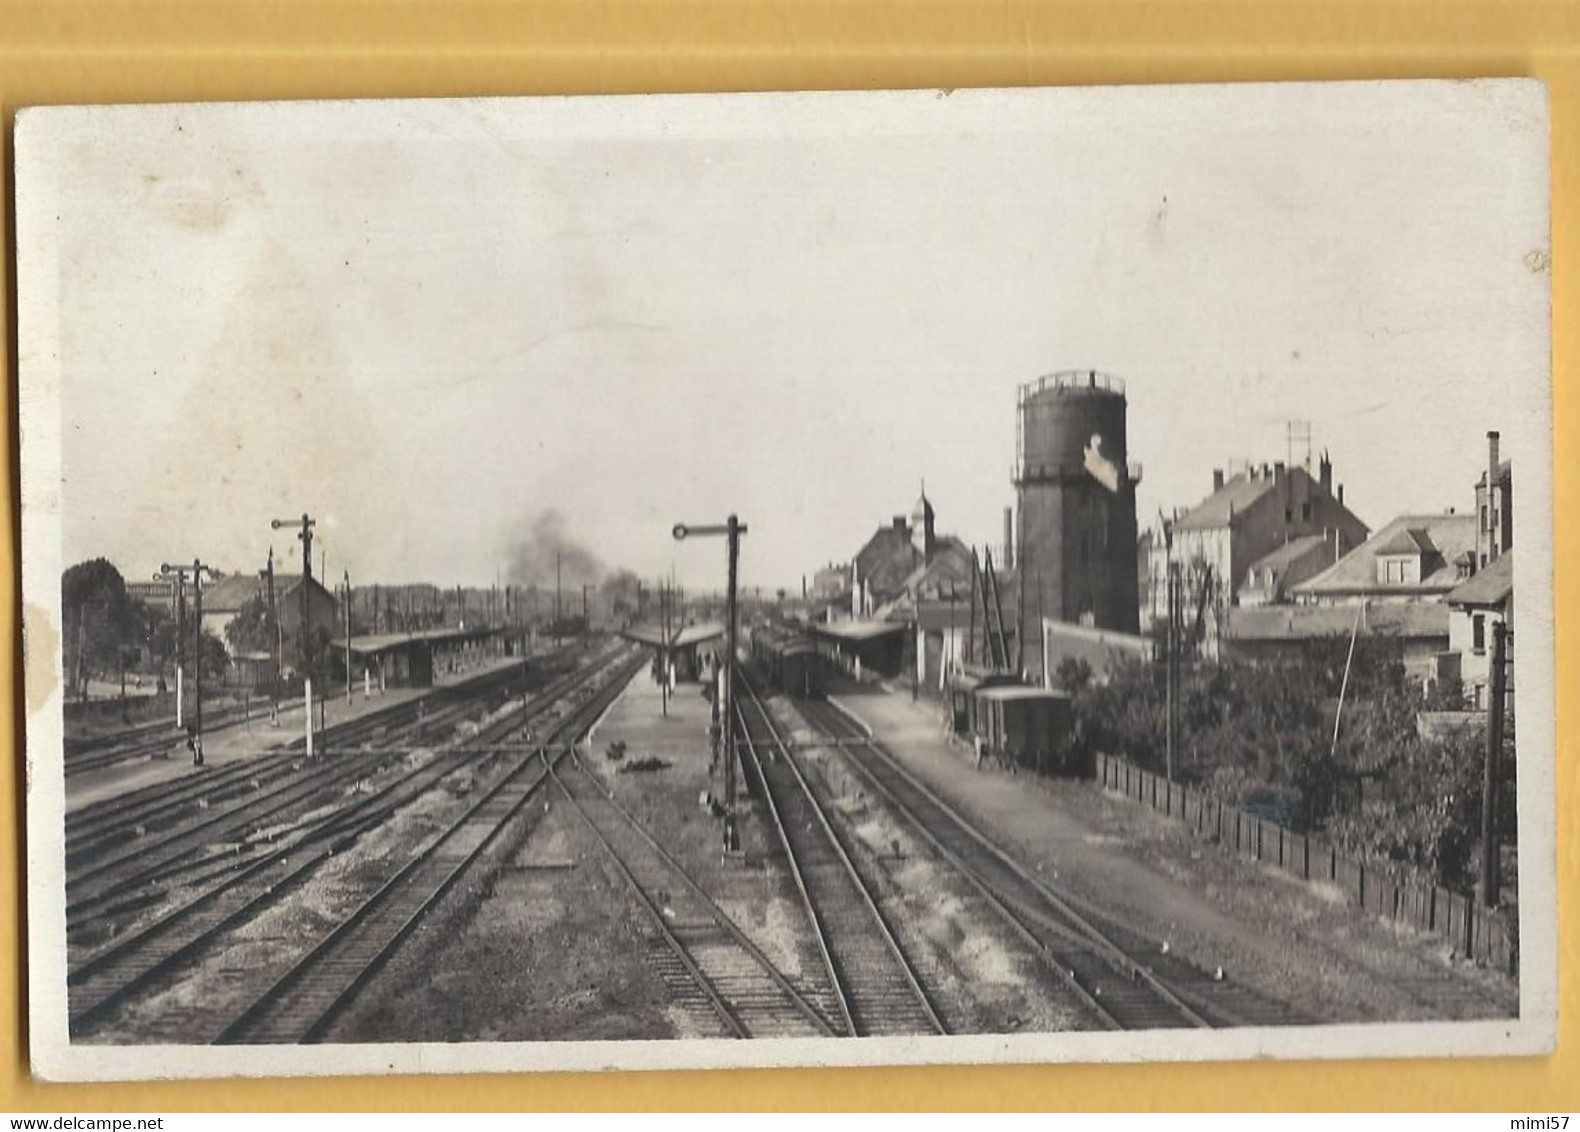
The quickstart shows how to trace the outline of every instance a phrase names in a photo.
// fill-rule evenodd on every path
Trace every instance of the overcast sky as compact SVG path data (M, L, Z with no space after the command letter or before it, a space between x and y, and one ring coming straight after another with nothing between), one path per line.
M1491 427L1531 474L1547 475L1547 275L1545 124L1530 87L1442 83L724 99L554 100L86 110L39 117L18 135L24 233L54 243L63 419L64 562L105 554L135 578L176 556L253 570L271 546L295 569L295 543L268 523L307 510L318 516L333 578L489 583L548 509L563 514L562 533L609 565L715 585L723 547L671 541L673 522L748 521L741 571L747 584L791 585L829 559L845 559L890 515L909 511L924 476L943 531L996 541L1010 488L1016 386L1053 370L1099 368L1129 383L1129 457L1144 464L1140 517L1198 501L1229 459L1283 460L1286 420L1308 419L1359 517L1375 528L1402 511L1469 507ZM44 302L24 252L23 302Z

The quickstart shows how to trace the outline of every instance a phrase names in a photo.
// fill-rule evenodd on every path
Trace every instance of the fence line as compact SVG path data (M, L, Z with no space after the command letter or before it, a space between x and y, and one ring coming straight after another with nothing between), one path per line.
M1441 937L1462 954L1491 967L1518 974L1518 949L1513 927L1500 911L1483 909L1472 897L1438 886L1396 876L1383 865L1344 857L1321 835L1297 833L1185 785L1169 783L1163 776L1147 771L1122 758L1099 753L1096 757L1096 777L1102 787L1180 820L1198 835L1217 842L1228 852L1278 867L1299 878L1330 883L1367 911Z

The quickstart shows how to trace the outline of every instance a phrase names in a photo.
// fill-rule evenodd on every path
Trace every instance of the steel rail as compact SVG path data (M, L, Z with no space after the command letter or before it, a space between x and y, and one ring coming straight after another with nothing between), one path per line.
M376 826L439 781L466 764L462 757L441 757L334 815L291 841L221 877L219 882L184 904L84 961L68 974L68 986L78 986L115 973L116 968L152 950L153 958L70 1015L74 1033L157 977L177 967L217 934L243 921L296 886L325 859L349 847L359 835ZM181 940L165 940L176 926L195 926L197 930ZM521 725L520 717L495 722L493 730L504 731ZM219 901L240 889L241 904L228 908ZM553 701L545 697L537 703L535 714L544 714ZM588 679L607 671L601 668L589 668L580 675ZM245 891L246 883L260 879L264 882L258 891ZM269 876L281 865L290 866L284 876ZM585 683L583 679L562 690L561 697ZM205 911L220 918L202 921Z
M604 801L702 905L710 917L753 962L808 1021L824 1036L838 1036L836 1028L790 982L688 872L582 763L573 750L570 762ZM642 887L613 844L594 821L583 803L551 766L550 774L604 847L618 863L627 881L640 891ZM699 978L705 994L723 1004L725 1000L716 987L697 969L689 950L678 938L650 899L644 899L644 905L652 912L657 912L659 925L666 941L690 972ZM735 1008L727 1007L732 1016Z
M191 801L194 796L208 797L215 791L262 772L297 767L303 755L300 738L269 746L262 756L191 772L67 811L66 820L68 839L79 837L81 828L99 826L118 818L128 825L166 808ZM349 727L376 733L381 727L412 731L418 712L432 701L442 714L426 718L431 720L472 709L478 700L495 694L520 671L512 666L480 674L457 683L438 688L415 698L379 708L356 718L333 725L323 733L341 745ZM551 658L557 662L566 658L556 653Z
M106 857L94 854L94 847L126 845L128 825L136 832L140 813L105 820L111 824L94 828L94 837L86 848L81 841L90 835L79 831L77 847L68 849L68 865L88 859L92 863L68 876L68 889L80 890L93 879L133 862L138 866L129 878L118 878L117 889L129 881L146 882L161 870L199 849L212 838L192 840L197 833L222 827L237 830L256 826L257 819L275 816L395 755L382 744L376 748L356 748L346 760L319 759L304 773L271 774L268 787L255 791L231 789L247 779L227 779L220 800L236 804L203 813L200 820L162 829L159 837L136 836L136 844ZM476 710L476 697L494 695L498 688L473 688L472 693L445 705L441 713L406 723L409 733L426 734L443 731ZM595 659L591 665L556 679L537 695L539 699L557 697L564 686L584 681L602 663L618 654L618 650ZM108 890L102 883L85 896L74 896L67 913L80 916ZM269 758L281 760L293 772L301 767L301 753L286 752ZM178 798L174 805L204 804L209 795L200 792ZM284 800L270 809L257 809L268 798ZM276 764L255 760L250 765L267 771ZM169 849L151 865L148 855ZM195 778L201 783L202 775L175 780L182 785Z
M254 795L198 821L175 828L151 843L140 844L68 880L69 887L79 890L68 905L68 929L81 929L99 914L125 898L125 894L177 874L216 863L214 856L191 861L190 856L213 841L196 835L216 827L238 831L255 828L261 820L311 801L315 795L360 775L393 756L386 750L358 751L354 758L338 763L326 763L260 796ZM609 661L601 656L588 666L557 679L528 701L526 719L534 719L554 709L561 699L596 676ZM135 865L132 871L80 894L85 881L127 863ZM513 715L507 726L498 729L504 735L524 720ZM314 825L332 826L337 817L331 814ZM149 853L174 846L170 851L149 860ZM269 797L277 803L260 809L257 804Z
M343 1009L384 965L420 922L514 820L552 774L552 765L571 754L569 745L551 760L541 760L545 769L534 777L524 778L537 764L530 756L505 773L487 791L277 979L214 1039L217 1044L255 1043L261 1033L267 1041L317 1042ZM582 704L555 727L554 736L582 732L641 668L641 655L622 663L601 694ZM440 852L469 829L488 806L503 797L505 813L487 818L486 833L447 869ZM355 951L357 930L367 924L376 931L378 915L389 910L403 917L383 942L374 941L371 955L335 956L337 948ZM323 995L323 986L309 986L315 970L348 964L355 968L351 978L336 991L325 1006L318 1006L313 995ZM431 867L441 870L437 882L422 886L415 905L405 911L399 899L422 870ZM307 1018L293 1016L289 995L306 1000Z
M1213 1024L1081 913L1067 899L1038 878L986 836L973 823L902 766L870 736L864 736L840 749L865 750L942 814L981 851L1021 881L1057 911L1115 974L1142 986L1190 1026L1206 1028ZM1023 934L1035 937L1011 905L1016 903L981 874L980 866L972 864L950 847L858 756L850 759L870 783L963 874L974 875L982 888L991 892L994 904L1021 927ZM1125 1020L1118 1017L1111 1003L1100 1003L1100 984L1091 988L1081 987L1085 998L1118 1027L1129 1028ZM832 708L821 705L811 710L825 731L833 719L841 730L859 731L856 725ZM1067 985L1081 986L1076 968L1068 954L1055 955L1045 942L1038 940L1043 951L1065 968Z
M741 683L746 694L745 701L752 705L816 819L817 825L875 928L934 1033L945 1035L948 1031L914 967L891 928L866 883L750 680L743 677ZM784 822L772 779L761 763L740 699L737 708L749 756L758 764L758 776L763 784L765 798L807 912L817 934L819 949L835 986L850 1035L862 1037L863 1026L858 1025L847 975L842 975L833 956L825 918L808 889L793 840Z

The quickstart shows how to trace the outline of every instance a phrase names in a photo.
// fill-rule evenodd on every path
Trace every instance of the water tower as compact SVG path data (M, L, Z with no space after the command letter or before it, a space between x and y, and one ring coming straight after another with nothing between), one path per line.
M1029 626L1040 616L1135 634L1139 629L1136 487L1141 471L1128 463L1126 432L1127 403L1122 380L1094 370L1054 373L1018 388L1016 464L1012 475L1018 498L1020 569L1027 571L1024 589ZM1028 650L1027 657L1037 665L1039 650Z

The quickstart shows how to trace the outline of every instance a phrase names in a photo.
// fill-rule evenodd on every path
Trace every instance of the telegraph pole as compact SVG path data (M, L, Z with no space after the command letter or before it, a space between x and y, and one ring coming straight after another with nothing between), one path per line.
M184 728L184 684L186 619L185 584L187 573L186 567L162 565L161 570L153 576L155 581L173 581L177 620L176 637L176 726L178 730ZM79 606L79 670L81 665L82 646L81 641L82 611Z
M271 682L271 701L270 712L271 724L278 723L278 702L279 684L283 662L283 634L278 615L275 584L273 549L271 545L264 573L267 585L267 607L270 635L274 643L273 650L275 666L274 678Z
M203 766L202 727L202 577L203 573L214 574L211 567L195 558L190 566L162 564L158 578L164 581L173 577L176 582L181 623L178 627L178 656L181 648L180 642L184 637L184 593L186 578L191 577L195 604L195 626L196 676L193 721L194 725L190 739L194 765ZM178 727L182 671L178 666Z
M1501 760L1505 721L1507 624L1500 621L1492 626L1493 636L1489 670L1487 735L1485 752L1481 822L1482 847L1481 868L1481 892L1483 906L1495 908L1499 901L1501 882L1501 862L1496 828L1499 786L1499 764Z
M734 706L737 632L737 580L740 537L749 531L733 512L724 524L694 527L677 523L671 533L678 542L692 536L724 536L727 540L726 645L722 722L725 770L725 852L735 852L739 847L734 811L736 791L735 776L735 729Z
M661 643L659 650L659 670L662 704L662 714L667 718L667 707L669 699L669 665L670 626L668 592L664 579L660 578L660 597Z
M559 626L561 618L561 597L562 553L556 551L556 585L554 607L554 626L553 630L554 642L558 645L559 635Z
M346 679L346 697L348 708L352 703L351 628L351 607L352 591L348 570L344 570L343 575L345 592L344 627L344 663Z
M581 588L583 621L583 634L586 635L590 629L590 623L588 594L589 590L595 588L590 584L584 583Z
M271 520L271 529L295 528L302 545L303 574L301 584L301 622L299 629L300 662L304 680L304 700L306 712L306 744L308 756L312 756L314 735L312 683L315 669L312 642L311 600L312 580L312 553L313 529L317 521L304 511L299 520Z
M1178 568L1172 557L1173 525L1165 522L1163 526L1165 545L1166 622L1165 647L1166 714L1165 718L1166 738L1165 752L1166 760L1166 781L1173 783L1176 751L1179 689L1177 614L1179 601Z

